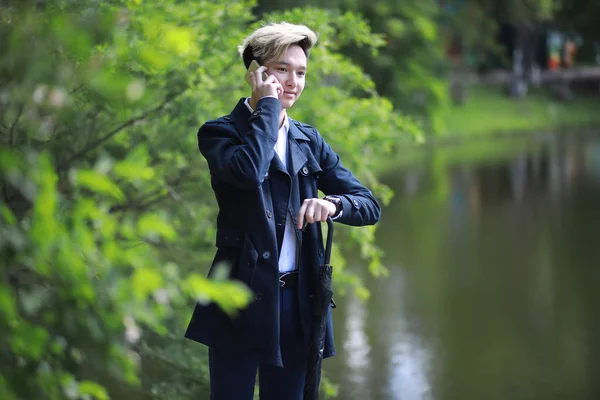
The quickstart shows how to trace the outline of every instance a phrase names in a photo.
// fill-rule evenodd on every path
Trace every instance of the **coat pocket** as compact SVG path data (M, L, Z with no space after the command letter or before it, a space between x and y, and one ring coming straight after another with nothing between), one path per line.
M242 234L235 232L220 229L217 233L216 244L220 253L226 253L231 265L230 278L239 280L251 288L254 274L258 259L258 253L253 244L249 239L247 234Z
M217 234L217 242L218 252L224 256L220 258L230 260L231 268L229 276L230 279L240 281L246 285L251 290L253 290L253 285L254 275L258 260L258 252L247 234L237 234L233 232L223 230L219 230ZM252 300L244 309L239 310L238 314L231 317L227 317L228 321L237 329L242 329L246 324L249 312L255 305Z

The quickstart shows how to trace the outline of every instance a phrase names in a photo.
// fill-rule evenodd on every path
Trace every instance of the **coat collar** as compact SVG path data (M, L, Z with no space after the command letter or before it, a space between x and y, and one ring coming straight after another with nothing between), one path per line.
M292 137L297 140L308 141L310 141L309 137L305 135L305 133L300 130L298 126L301 124L297 121L293 119L288 117L290 123L289 136Z
M286 173L291 173L291 177L295 177L307 160L307 156L302 149L298 141L310 141L310 139L298 126L300 122L288 117L289 121L288 142L288 146L289 158L291 162L291 168L288 172L280 161L278 157L273 157L271 164L272 168L280 170ZM248 120L251 115L249 110L244 103L246 98L241 98L229 116L235 124L237 130L241 136L245 136L248 132L249 128Z
M247 98L241 98L230 114L230 118L234 121L238 132L243 136L247 133L249 128L248 119L250 118L251 114L249 110L244 103ZM308 136L298 128L299 122L293 119L288 116L289 124L289 137L297 140L310 141Z
M297 176L298 172L307 161L307 156L298 142L299 141L307 141L311 140L297 127L297 121L290 118L290 127L288 135L288 150L290 154L291 164L291 176L293 177Z

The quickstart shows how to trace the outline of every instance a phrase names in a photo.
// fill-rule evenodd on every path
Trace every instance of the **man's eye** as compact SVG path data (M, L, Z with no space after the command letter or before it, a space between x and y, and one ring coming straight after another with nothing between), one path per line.
M288 71L285 69L287 68L280 67L276 69L279 71L284 72Z
M301 76L305 76L306 74L306 72L298 72L298 75Z

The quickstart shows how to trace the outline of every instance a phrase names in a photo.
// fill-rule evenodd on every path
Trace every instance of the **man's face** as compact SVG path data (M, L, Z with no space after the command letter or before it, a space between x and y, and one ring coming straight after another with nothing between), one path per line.
M303 90L305 85L305 78L307 67L307 59L301 47L297 45L293 45L288 47L287 51L280 55L278 59L266 65L268 75L274 75L282 86L284 91L279 99L284 109L290 108L299 97Z

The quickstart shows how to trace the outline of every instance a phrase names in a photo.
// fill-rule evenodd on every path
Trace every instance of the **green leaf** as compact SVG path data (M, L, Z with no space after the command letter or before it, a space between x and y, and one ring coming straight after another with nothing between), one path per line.
M0 208L2 217L3 217L4 222L10 225L14 225L16 223L16 219L10 208L9 208L4 204L2 204Z
M11 340L12 351L16 354L29 359L35 360L39 359L45 350L49 337L49 333L45 329L21 321L17 326Z
M75 18L71 19L66 15L60 15L55 17L52 23L53 32L59 40L63 46L71 52L73 56L78 57L85 58L89 55L92 48L90 36L88 32L72 24L72 20L78 20Z
M114 183L110 178L105 175L93 170L79 170L73 173L73 183L80 187L83 187L96 193L109 196L117 200L122 201L125 197L119 186Z
M64 374L61 378L61 384L64 395L69 399L75 399L79 398L79 386L76 380L73 375L69 374Z
M132 285L133 291L135 295L138 299L144 299L150 294L163 286L163 280L161 275L155 270L148 268L141 267L136 269L133 274L132 279Z
M140 46L138 53L139 58L141 62L149 68L157 70L161 70L166 68L169 64L168 57L165 57L165 54L148 45L144 46Z
M125 160L116 163L113 170L118 177L129 181L142 180L140 181L154 179L156 175L155 169L149 166L149 160L148 147L145 145L138 145L130 152Z
M121 178L125 179L129 181L140 180L151 180L156 176L153 168L140 164L132 162L126 161L117 163L114 167L114 171L117 176Z
M0 397L4 400L17 400L16 396L11 389L9 384L4 376L0 375Z
M153 240L157 240L159 238L163 238L166 240L171 241L176 238L176 232L172 225L170 224L157 214L143 214L138 221L138 233L142 236L147 237Z
M86 77L89 87L94 90L100 95L109 100L116 100L127 99L127 89L132 80L124 72L116 70L112 67L103 67L98 70L90 70L87 77Z
M23 163L23 159L22 159L17 152L10 151L6 150L0 150L0 170L3 174L7 174L11 171L14 171L20 169Z
M89 380L79 381L79 391L80 395L89 395L93 397L98 400L108 400L109 398L108 393L104 387L97 383Z
M15 300L13 295L8 287L0 287L0 311L3 315L3 319L9 323L11 323L16 320L17 317Z
M186 290L199 301L204 302L211 301L216 303L226 312L231 315L235 315L239 310L247 306L252 298L252 291L246 285L239 281L234 281L230 280L224 281L216 281L194 274L187 278L185 285Z
M169 26L165 31L163 36L164 44L167 48L179 55L184 55L196 50L198 49L195 47L193 37L194 35L191 29L184 28L175 26Z

